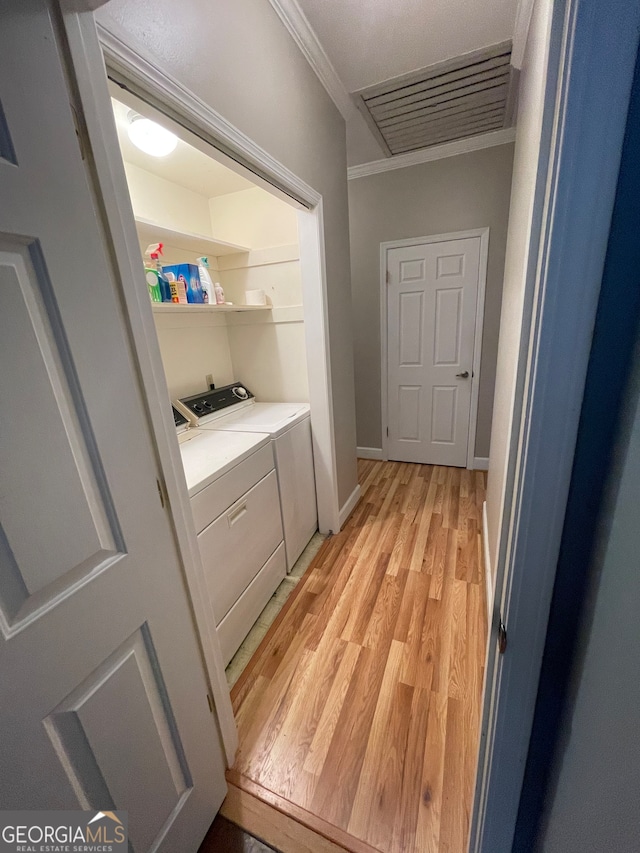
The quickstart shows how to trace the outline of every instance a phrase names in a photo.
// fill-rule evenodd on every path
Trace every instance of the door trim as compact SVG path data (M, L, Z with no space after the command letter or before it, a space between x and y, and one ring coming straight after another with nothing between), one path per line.
M322 196L271 157L159 68L103 28L98 31L93 16L67 13L65 23L72 62L78 69L78 94L83 107L86 131L101 198L95 201L112 241L115 267L122 283L122 308L129 327L148 415L150 439L154 442L160 475L167 489L176 543L197 624L202 655L215 705L222 740L229 767L234 762L238 735L215 624L203 603L208 599L203 590L202 567L175 430L166 401L166 386L152 313L144 287L134 286L140 271L140 253L121 157L111 113L104 61L115 64L122 79L131 79L130 89L151 92L155 100L170 105L172 112L187 116L186 124L206 128L199 134L211 142L221 136L224 148L239 151L237 157L255 165L255 182L266 184L268 175L283 197L299 202L300 250L312 255L302 284L305 295L311 290L310 330L306 347L328 339L328 318ZM339 531L339 508L329 349L323 349L325 357L312 362L322 386L316 388L318 399L314 429L324 468L324 478L316 478L319 508L324 510L323 520L328 529Z
M131 206L114 125L111 116L103 56L92 15L65 12L64 19L71 61L77 72L75 80L86 126L86 135L95 171L95 182L101 196L96 199L97 214L101 216L105 233L112 238L114 270L121 283L122 310L129 330L147 412L149 434L157 457L159 476L163 481L168 499L176 546L195 617L201 625L206 597L201 576L201 560L179 451L175 438L175 429L166 402L166 384L162 371L157 337L148 299L143 287L137 286L140 252L132 216ZM215 704L221 736L227 761L232 762L237 749L238 739L218 637L213 629L203 636L195 625L204 666Z
M381 345L381 430L382 460L388 461L388 373L387 282L386 277L388 252L393 249L432 243L467 239L476 237L480 238L479 272L474 332L474 346L472 370L470 414L466 459L466 469L476 468L475 442L476 438L482 341L490 228L482 228L423 237L408 238L380 243L380 323Z
M469 843L470 853L511 850L528 750L572 468L586 374L608 240L638 44L640 4L617 0L613 5L586 0L548 0L552 13L544 113L526 277L522 339L518 359L518 395L511 428L507 477L495 567L494 607L488 645L479 758ZM511 639L505 655L498 655L496 621L501 611Z
M126 33L111 31L98 22L97 32L109 76L152 107L167 116L225 158L230 166L253 182L298 208L299 244L302 278L309 388L315 458L320 462L315 466L319 524L320 532L339 532L339 503L328 319L328 305L325 254L323 198L321 194L273 157L177 80L157 66L154 58L125 42Z

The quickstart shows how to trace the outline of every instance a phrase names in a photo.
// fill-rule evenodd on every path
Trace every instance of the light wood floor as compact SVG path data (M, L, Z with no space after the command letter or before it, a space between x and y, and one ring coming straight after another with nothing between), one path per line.
M486 474L451 468L359 460L359 473L363 496L343 531L327 540L232 691L241 745L228 781L350 851L462 853L466 848L477 754L486 631L480 522Z

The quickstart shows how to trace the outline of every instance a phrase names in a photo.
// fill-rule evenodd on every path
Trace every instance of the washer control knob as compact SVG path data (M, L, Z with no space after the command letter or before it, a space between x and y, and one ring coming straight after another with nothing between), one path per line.
M233 388L233 394L238 398L244 400L248 399L249 395L248 391L242 386L238 386Z

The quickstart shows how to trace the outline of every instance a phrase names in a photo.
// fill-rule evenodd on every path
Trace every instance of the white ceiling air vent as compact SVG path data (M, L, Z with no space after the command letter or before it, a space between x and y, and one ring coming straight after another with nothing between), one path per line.
M517 82L515 70L510 64L512 42L508 41L454 58L364 89L354 94L356 102L387 156L401 154L511 126L514 113Z

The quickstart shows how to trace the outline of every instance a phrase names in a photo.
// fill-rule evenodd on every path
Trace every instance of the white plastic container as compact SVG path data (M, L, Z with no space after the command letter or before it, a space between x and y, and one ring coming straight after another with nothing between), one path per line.
M213 283L210 277L208 267L208 258L203 256L197 259L201 286L205 303L215 303L216 300Z

